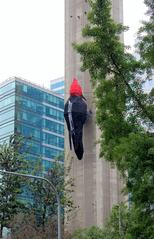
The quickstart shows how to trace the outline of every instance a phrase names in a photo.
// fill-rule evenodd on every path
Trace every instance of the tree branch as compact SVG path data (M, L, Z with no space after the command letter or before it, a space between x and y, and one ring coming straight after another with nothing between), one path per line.
M147 118L153 123L154 123L154 120L151 114L150 115L145 106L145 105L142 104L140 100L135 93L129 84L125 79L124 75L123 74L119 68L112 54L110 56L113 63L117 70L118 71L114 71L117 73L121 76L124 82L131 94L133 98L134 98L138 105L142 110L142 111Z

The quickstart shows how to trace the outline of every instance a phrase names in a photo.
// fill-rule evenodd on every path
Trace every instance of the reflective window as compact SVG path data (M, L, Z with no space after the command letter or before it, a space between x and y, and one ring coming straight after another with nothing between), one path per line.
M51 107L46 107L46 116L51 117L54 119L58 120L63 122L64 120L64 113L63 112L56 109L50 108Z
M17 106L22 108L23 109L27 109L31 111L35 112L42 115L44 111L44 109L43 105L40 104L28 99L24 97L21 97L17 96L16 99Z
M63 155L63 151L52 148L47 147L43 146L43 156L44 156L48 158L53 159L59 156Z
M45 101L46 102L54 106L59 108L64 109L64 99L62 99L54 95L46 93L44 93L44 97Z
M2 124L5 120L5 124L7 121L11 121L9 120L14 119L15 112L14 109L12 109L8 111L2 111L2 113L0 115L0 124Z
M27 123L31 125L34 125L36 127L40 127L38 128L42 127L42 121L41 117L38 116L29 112L23 112L17 111L16 115L16 119L19 121L22 121Z
M33 127L27 126L20 124L19 123L16 127L17 132L22 134L24 136L28 138L33 138L40 141L41 139L41 134L40 130L37 129Z
M19 82L17 82L17 93L26 95L34 99L41 101L43 101L43 92L38 89L28 85L22 83L22 84Z
M11 136L7 136L2 138L1 136L0 140L0 144L7 143L9 143L10 137Z
M40 155L35 155L30 153L26 153L24 158L27 160L28 164L29 173L31 174L35 173L31 171L34 169L36 169L36 165L39 165L36 163L41 160L42 162Z
M27 93L28 89L27 85L23 85L23 91Z
M55 90L55 93L59 94L64 95L64 89L58 89L60 90Z
M22 152L25 152L38 155L39 157L41 153L41 147L40 143L35 142L32 140L26 140L26 142L22 150L24 151Z
M12 90L13 88L15 91L15 82L12 82L0 88L0 94L3 94L7 92Z
M0 135L3 136L1 135L12 134L14 131L14 122L10 124L5 124L5 125L0 127Z
M64 120L63 112L57 109L52 108L44 105L42 105L31 100L27 99L24 97L16 97L16 100L17 106L23 109L31 111L36 113L40 115L45 115L52 118L63 122Z
M45 128L47 130L60 134L64 134L64 125L61 124L56 122L45 119L43 121L43 128Z
M43 133L43 142L46 144L53 145L57 147L64 148L64 138L57 136L56 136L52 134L47 133Z
M26 153L25 158L26 160L31 161L28 163L30 163L29 167L31 167L31 162L35 163L36 164L38 160L40 160L39 156L34 155L29 153Z
M15 95L9 95L8 97L0 101L0 109L1 109L7 106L9 107L10 105L15 103Z
M45 92L42 91L38 89L28 85L19 83L18 81L17 84L17 93L27 96L41 102L46 102L54 106L59 108L64 109L64 99L61 98L52 94Z
M47 171L53 167L53 162L46 160L42 160L43 171Z
M54 89L60 87L64 87L64 79L63 81L52 83L51 84L51 89Z

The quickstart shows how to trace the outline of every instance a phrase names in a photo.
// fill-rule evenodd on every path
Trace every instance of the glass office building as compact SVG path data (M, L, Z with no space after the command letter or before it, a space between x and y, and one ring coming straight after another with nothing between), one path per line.
M59 95L32 83L31 83L19 78L13 77L4 82L0 84L0 143L8 140L10 135L16 133L20 133L26 137L26 144L29 145L29 154L27 155L27 159L35 163L36 160L41 159L44 170L47 171L51 167L53 162L56 157L63 155L64 145L64 119L63 115L64 105L64 99Z
M50 89L56 93L64 97L64 77L61 77L50 81Z

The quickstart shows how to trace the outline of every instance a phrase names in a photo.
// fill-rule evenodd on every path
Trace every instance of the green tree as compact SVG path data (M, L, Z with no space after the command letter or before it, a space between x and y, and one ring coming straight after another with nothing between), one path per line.
M125 205L121 203L121 204L117 205L112 208L112 210L111 214L106 223L104 227L99 227L93 226L89 228L77 230L71 235L70 235L69 239L131 239L144 238L152 239L153 237L153 224L149 229L149 221L147 221L147 216L146 219L139 209L133 206L129 208Z
M69 239L105 239L103 234L103 230L102 229L95 226L93 226L89 228L76 230L73 234L74 235L70 235Z
M1 236L3 227L7 227L12 217L17 213L24 210L25 208L24 204L23 204L19 198L19 194L23 192L22 191L21 185L23 185L23 178L20 178L16 176L9 175L3 174L4 175L0 175L0 227L0 238ZM23 154L19 153L23 145L23 139L20 137L14 135L10 137L9 143L4 143L0 145L0 169L6 171L18 172L22 172L27 169L27 164L23 158Z
M53 230L53 234L55 228L57 224L57 202L55 192L51 190L50 185L40 180L30 179L25 180L25 178L17 176L4 174L0 178L0 216L1 234L3 227L11 227L14 232L13 236L18 236L15 232L18 227L20 233L25 230L26 222L28 215L35 215L35 227L32 231L32 236L36 231L36 235L40 236L45 232L44 236L49 234L50 236L51 232L49 229L48 224L52 222ZM29 147L28 145L28 149L23 138L15 135L10 137L9 143L5 143L0 146L0 169L6 171L25 173L29 172L34 175L42 176L48 179L55 187L60 196L61 203L62 207L62 217L64 209L65 210L69 211L73 209L73 205L70 192L71 193L73 189L73 183L72 179L64 180L64 170L66 176L69 174L70 168L69 166L66 170L62 162L62 157L57 158L54 162L52 167L47 173L42 166L42 160L38 159L37 164L36 162L33 169L26 160L26 153L28 153ZM34 220L32 220L32 225L29 220L29 228L33 228ZM24 196L27 191L27 198L25 202L23 199L22 192ZM20 218L22 219L20 223ZM18 219L16 222L16 218Z
M57 224L57 201L55 193L46 182L39 181L34 179L29 182L29 188L31 193L32 199L29 205L30 210L36 215L36 219L39 227L42 227L42 230L45 230L46 224L50 217L51 218L53 223ZM70 192L71 193L73 189L73 180L69 178L67 181L64 177L68 174L69 174L70 168L69 166L66 170L63 163L62 162L62 157L58 157L53 163L51 168L45 173L42 166L42 160L40 159L36 165L32 173L32 174L36 175L40 175L46 178L50 181L52 182L60 196L60 198L62 209L61 213L61 218L63 218L64 214L64 210L69 211L73 210L73 203Z
M144 21L142 26L139 30L138 35L138 39L139 41L137 45L139 53L143 61L147 63L147 66L149 66L150 71L152 66L153 69L154 63L154 13L153 15L154 9L154 4L153 0L144 0L145 3L148 8L147 14L149 18L149 20L148 21Z
M154 176L154 138L150 128L154 126L154 87L149 93L145 93L143 89L143 83L151 79L151 74L153 71L154 56L153 52L154 48L154 22L153 16L154 4L152 0L144 0L148 8L149 21L144 23L143 27L139 31L138 45L136 49L139 55L137 60L132 54L127 52L127 48L120 40L120 36L127 28L113 20L111 16L111 4L110 0L89 0L90 10L88 14L88 23L84 28L82 32L83 36L86 37L86 41L80 44L73 44L74 48L80 53L81 57L83 71L88 70L90 74L94 92L97 112L96 119L101 132L100 142L101 148L100 155L105 157L108 160L116 164L116 165L126 181L126 191L131 193L131 200L134 204L138 215L142 215L147 227L146 231L149 231L148 237L144 237L145 233L143 226L138 231L139 236L133 238L151 238L153 231L150 224L153 222L154 204L154 186L153 182Z
M127 232L129 220L129 215L128 217L129 212L127 207L122 204L115 206L112 210L112 212L105 226L101 228L99 227L93 226L89 228L83 229L78 230L73 233L70 237L70 239L120 239L129 238L125 237L128 235Z
M129 209L126 205L122 204L120 204L113 207L111 214L104 228L103 229L103 233L104 239L128 239L141 238L145 238L152 239L154 234L153 226L149 220L147 219L149 219L140 209L133 205Z
M57 230L54 224L51 219L48 219L45 226L43 230L42 231L42 227L38 227L37 223L36 222L36 216L32 213L20 213L16 215L15 215L13 219L10 223L11 231L11 238L14 239L27 239L31 238L38 239L56 239L57 237L56 232Z

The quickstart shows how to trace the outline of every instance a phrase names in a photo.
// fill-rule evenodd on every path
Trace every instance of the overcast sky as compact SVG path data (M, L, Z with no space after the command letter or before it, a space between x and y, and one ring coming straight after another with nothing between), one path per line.
M64 0L0 0L0 82L12 76L18 76L41 85L48 86L50 80L64 75ZM139 25L139 22L143 19L143 15L145 11L145 7L143 4L143 0L124 0L124 21L125 25L129 25L130 29L125 36L125 40L126 44L134 45L135 33Z

